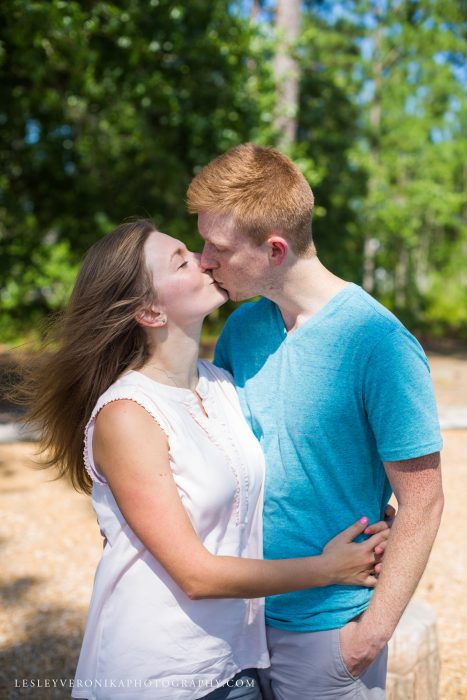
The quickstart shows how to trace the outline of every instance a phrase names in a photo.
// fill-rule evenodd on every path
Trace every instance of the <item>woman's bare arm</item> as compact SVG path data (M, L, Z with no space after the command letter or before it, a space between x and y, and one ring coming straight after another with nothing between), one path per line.
M365 542L357 544L351 541L366 528L366 523L357 522L332 541L319 556L272 561L212 555L200 541L182 504L169 463L167 438L162 430L142 407L130 400L119 400L106 405L98 415L93 440L93 451L96 465L104 475L126 521L145 546L164 567L184 592L192 599L207 598L252 598L339 583L373 586L376 580L370 573L375 567L374 550L382 554L388 534L387 526L382 522L371 528L376 533Z

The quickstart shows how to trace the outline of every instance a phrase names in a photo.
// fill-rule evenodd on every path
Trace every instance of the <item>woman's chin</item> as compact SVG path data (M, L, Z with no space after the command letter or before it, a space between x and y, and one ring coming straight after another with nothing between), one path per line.
M227 292L219 287L219 293L217 296L217 302L212 307L208 313L211 313L216 310L222 306L229 300L229 296Z
M228 291L221 287L216 283L215 282L212 286L216 291L221 300L220 304L224 303L229 299L229 295Z
M218 296L220 297L218 302L216 306L216 308L218 308L225 304L229 299L229 296L226 290L222 290L222 294Z

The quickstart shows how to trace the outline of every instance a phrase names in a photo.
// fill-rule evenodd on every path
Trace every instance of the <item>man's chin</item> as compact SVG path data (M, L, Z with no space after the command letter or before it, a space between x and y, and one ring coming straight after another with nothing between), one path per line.
M243 302L249 300L255 299L259 296L257 295L248 295L244 293L232 292L228 292L229 296L229 300L236 303Z
M258 295L242 293L233 289L229 289L225 287L221 284L216 281L216 286L226 292L230 301L235 302L240 302L256 298Z

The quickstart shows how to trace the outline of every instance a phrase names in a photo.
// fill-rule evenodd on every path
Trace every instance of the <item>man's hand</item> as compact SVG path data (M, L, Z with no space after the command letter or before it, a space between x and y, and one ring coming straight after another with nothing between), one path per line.
M364 673L371 664L384 648L381 641L371 640L361 621L351 621L339 630L341 652L344 664L351 675L357 677ZM384 516L384 520L390 529L394 522L396 515L396 511L394 507L389 504L385 507ZM375 570L377 576L381 570L381 566L382 554L377 552L375 558ZM373 534L370 526L365 530L365 534Z
M356 678L366 671L371 664L381 652L385 645L375 638L371 638L361 621L351 621L339 630L339 635L341 652L344 665L352 676Z
M344 663L351 675L356 677L365 671L383 649L390 638L423 573L439 524L443 507L443 495L442 491L439 452L425 456L397 462L385 462L384 466L398 502L398 511L386 549L384 566L375 565L375 571L382 572L368 608L357 621L351 621L340 630L341 651Z
M389 504L388 504L385 509L384 514L384 519L387 523L390 528L393 524L396 516L396 511L394 507Z

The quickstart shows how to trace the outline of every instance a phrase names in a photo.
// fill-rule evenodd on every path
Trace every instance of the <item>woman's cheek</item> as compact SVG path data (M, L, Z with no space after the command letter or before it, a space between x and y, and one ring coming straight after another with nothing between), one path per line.
M177 275L168 280L164 286L163 292L165 297L168 299L173 299L177 297L184 297L185 301L188 294L193 294L202 290L207 286L205 276L201 274L199 270L192 269L188 273L188 270L182 271Z
M170 282L166 287L165 292L168 298L173 299L175 296L180 295L186 292L187 286L186 280L181 276L170 281Z

